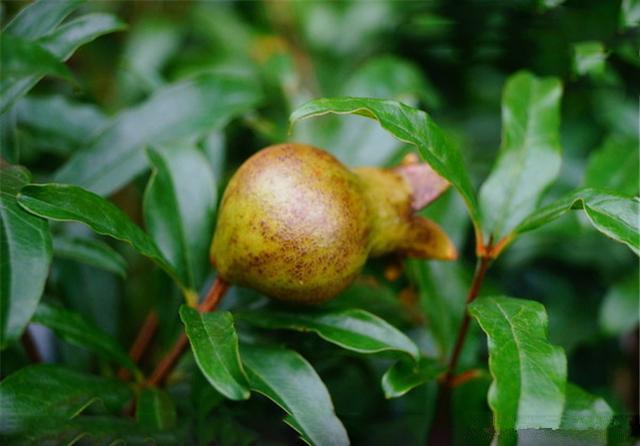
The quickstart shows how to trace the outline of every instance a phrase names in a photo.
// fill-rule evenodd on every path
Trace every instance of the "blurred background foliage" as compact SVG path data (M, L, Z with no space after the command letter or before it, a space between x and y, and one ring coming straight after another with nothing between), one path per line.
M488 174L500 143L500 98L506 77L521 68L563 80L562 129L563 162L560 177L544 196L546 202L582 185L610 188L631 195L638 195L638 97L640 93L639 4L634 0L396 1L139 1L91 1L80 7L81 12L109 12L128 26L84 45L68 60L75 82L46 78L2 117L2 158L29 167L36 182L45 181L118 113L144 102L159 89L197 73L213 70L251 78L265 96L257 108L192 142L209 162L220 190L239 164L261 147L291 139L327 149L348 165L395 165L409 150L371 121L351 116L329 116L302 122L289 134L288 117L293 109L311 98L342 95L393 98L428 111L459 145L476 186ZM623 443L630 430L638 435L638 260L628 249L601 236L575 212L536 232L522 236L496 263L483 290L542 301L549 311L551 341L566 350L571 381L605 398L619 415L611 430L610 441ZM390 258L372 261L354 285L329 305L365 308L408 332L425 353L446 359L454 342L474 264L474 236L461 200L452 190L424 212L444 227L461 251L461 260L453 263L409 261L399 270ZM378 378L389 363L386 359L356 356L309 335L245 329L244 336L260 336L290 345L312 363L330 390L336 409L354 444L424 444L435 406L436 384L423 385L399 399L385 400ZM116 270L106 271L65 256L64 246L56 248L45 297L77 311L128 347L150 306L160 311L161 329L158 341L142 366L148 369L171 343L181 326L176 312L182 297L169 278L125 245L107 241L127 261L126 280ZM197 373L169 389L180 412L194 415L193 437L201 444L275 444L295 441L295 436L267 400L258 396L243 404L224 400ZM490 444L491 415L485 399L490 377L484 369L477 378L454 390L453 417L456 444ZM80 370L105 372L107 364L79 348L43 335L48 358ZM142 195L150 174L146 171L111 196L112 201L142 226ZM486 340L475 325L462 356L462 368L486 368ZM222 307L244 307L261 299L250 290L233 288ZM85 226L53 223L52 230L64 242L64 237L96 238ZM25 357L17 346L3 353L2 377L24 365ZM4 24L26 3L3 2L2 17ZM159 108L145 118L152 124L155 116L182 112ZM187 356L179 369L190 375L193 358Z

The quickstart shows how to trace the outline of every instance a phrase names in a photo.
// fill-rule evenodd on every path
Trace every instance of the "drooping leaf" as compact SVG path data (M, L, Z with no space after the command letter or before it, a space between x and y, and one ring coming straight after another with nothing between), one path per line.
M345 309L313 310L291 312L272 310L260 310L237 313L238 318L264 328L279 329L288 329L314 332L322 338L343 348L360 353L370 354L388 351L406 354L408 358L415 361L419 356L418 348L408 337L387 322L371 313L358 309Z
M485 235L485 244L491 236L495 244L506 236L528 215L535 210L539 199L544 190L556 177L560 169L561 157L561 147L559 138L560 116L561 83L556 78L538 78L527 72L521 72L510 77L504 90L502 102L502 141L499 154L491 173L482 186L479 195L479 200L483 218L482 228Z
M638 296L640 296L640 278L637 271L611 287L605 296L600 308L599 321L599 325L604 332L609 335L620 335L633 329L639 323Z
M0 83L0 94L5 94L5 90L17 79L32 76L42 76L49 75L59 77L70 81L73 77L68 67L61 62L52 54L37 43L22 39L14 36L6 35L0 41L0 46L1 62L3 69L3 77Z
M3 415L0 421L0 434L5 435L16 434L32 428L43 420L50 419L63 420L73 418L94 402L101 401L109 411L116 412L122 409L131 397L131 391L124 382L83 374L54 364L40 364L23 368L4 379L0 384L0 405Z
M382 378L382 386L386 399L394 398L402 396L414 388L430 381L434 381L445 371L445 367L431 358L421 357L417 363L404 361L398 361L386 371Z
M159 389L149 388L145 388L142 392L137 402L136 409L136 417L139 423L143 426L157 430L166 430L175 427L176 423L176 408L171 396L164 391Z
M637 167L640 162L640 153L637 149L638 145L638 139L613 136L606 139L605 143L589 157L585 175L584 186L592 188L613 191L620 194L637 195L640 187L640 173Z
M78 47L87 43L102 35L123 29L124 24L112 15L106 14L90 14L71 21L39 38L36 42L56 57L59 61L65 61L73 54ZM4 112L18 99L27 93L43 76L36 74L10 79L2 82L2 94L0 98L0 113Z
M588 74L599 75L603 73L605 68L605 63L607 56L604 46L600 41L586 41L574 44L573 51L573 71L578 75L584 75Z
M287 422L312 444L319 446L336 446L349 444L347 433L341 422L337 417L329 394L323 382L309 363L296 352L272 347L259 347L242 344L242 357L248 376L251 389L266 396L278 405L291 417Z
M431 118L427 113L408 106L399 102L379 99L357 98L344 97L340 98L324 98L311 101L296 109L290 116L291 125L302 119L329 114L354 114L377 120L380 125L401 141L415 146L426 161L436 172L453 184L465 200L470 214L474 222L479 222L478 207L473 189L460 153L450 141L442 130Z
M563 350L549 343L547 337L547 316L544 307L538 302L501 296L479 298L470 305L469 312L476 319L488 338L489 356L489 366L493 380L488 396L488 400L494 416L494 426L497 432L519 429L558 428L561 422L565 400L566 374L566 358Z
M123 186L147 167L143 147L188 137L194 137L223 126L231 119L247 111L256 105L260 94L254 81L245 77L206 73L191 79L173 84L159 90L143 103L120 113L111 122L93 141L86 149L76 153L56 174L57 181L77 184L102 195L108 195Z
M21 188L30 182L30 175L26 169L1 163L0 168L0 320L0 350L19 338L35 310L41 297L48 274L52 253L52 244L47 221L31 214L20 207L16 200L16 196Z
M142 229L132 222L124 212L107 200L93 193L76 186L59 184L29 185L21 190L18 201L23 208L36 215L56 221L77 221L85 224L99 234L106 235L130 244L137 251L141 254L148 257L161 267L179 283L181 283L173 268L166 261L153 241Z
M191 146L177 146L163 151L149 150L148 154L153 171L146 190L143 204L146 228L165 257L174 267L184 283L193 289L199 289L209 268L208 251L213 231L216 196L216 184L206 159L201 152Z
M559 199L544 207L539 209L529 216L516 228L515 233L522 233L533 230L558 218L571 209L582 209L593 226L606 236L626 245L636 254L640 256L640 223L637 218L640 213L640 199L636 197L628 197L601 192L593 189L582 189L566 197Z
M3 33L9 34L31 40L44 36L56 28L59 23L67 16L83 4L87 0L62 0L53 2L49 0L36 0L28 5L20 11L4 29Z
M125 259L116 251L104 242L94 239L59 236L53 238L53 251L55 257L69 259L100 268L118 275L122 277L126 277L126 271L127 265Z
M211 385L219 392L231 400L246 400L250 395L238 348L238 338L234 328L232 315L228 312L199 313L193 308L183 305L180 309L180 316L183 322L198 366Z
M114 338L86 320L78 313L53 305L41 302L34 315L32 321L50 329L58 336L71 344L87 349L130 370L139 372L135 364Z

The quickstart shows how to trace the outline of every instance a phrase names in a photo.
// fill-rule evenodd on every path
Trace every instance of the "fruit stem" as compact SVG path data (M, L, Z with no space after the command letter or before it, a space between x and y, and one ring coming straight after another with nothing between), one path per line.
M158 324L158 316L155 310L150 310L146 317L144 322L137 335L136 338L129 351L129 356L133 362L137 364L146 351L157 330ZM127 380L131 373L125 368L120 368L117 375L121 380Z
M151 376L146 383L150 386L159 386L173 369L184 351L188 343L187 337L183 331L180 335L170 350L165 355L157 365ZM209 289L205 298L201 304L197 308L200 313L206 313L214 310L229 288L229 284L221 278L217 277L212 285Z

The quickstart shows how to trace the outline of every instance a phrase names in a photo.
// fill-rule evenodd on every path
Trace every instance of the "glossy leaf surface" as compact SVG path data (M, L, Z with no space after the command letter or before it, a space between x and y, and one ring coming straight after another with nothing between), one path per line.
M116 251L104 242L94 239L59 236L53 238L53 251L55 257L70 259L108 271L125 278L127 265L125 259Z
M430 381L434 381L446 370L443 366L431 358L421 357L417 363L412 362L400 361L396 363L386 371L382 378L382 387L386 398L394 398L402 396L414 388Z
M499 154L491 173L482 186L479 197L483 218L482 228L485 234L485 244L491 236L496 243L507 235L528 215L534 210L544 189L555 179L560 169L561 157L561 149L559 137L560 119L560 101L562 93L562 86L556 78L538 78L527 72L521 72L510 77L504 90L502 102L502 142Z
M559 428L561 422L565 400L566 374L566 358L563 350L549 343L547 336L547 316L544 307L539 303L534 301L498 296L479 298L470 305L469 312L478 322L488 338L489 356L489 366L493 380L488 397L489 404L494 414L494 425L497 432L515 429Z
M346 349L360 353L370 354L388 351L406 354L410 359L417 360L419 354L417 346L404 334L381 318L363 310L357 309L338 309L334 310L315 310L293 312L266 310L239 313L238 318L264 328L279 329L290 329L300 331L312 331L327 341Z
M219 311L210 313L200 313L194 309L183 305L180 309L180 316L183 322L198 366L211 385L219 392L231 400L246 400L250 395L238 348L238 340L231 313Z
M252 390L267 396L293 418L290 423L309 443L320 446L338 446L350 444L347 433L341 422L336 416L330 396L323 382L309 363L296 352L272 347L259 347L242 345L242 356Z

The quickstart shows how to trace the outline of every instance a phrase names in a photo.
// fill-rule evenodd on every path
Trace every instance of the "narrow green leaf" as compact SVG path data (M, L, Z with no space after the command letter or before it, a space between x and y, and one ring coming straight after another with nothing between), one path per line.
M619 335L628 332L638 325L640 316L638 309L638 298L640 295L640 277L637 270L634 273L615 284L611 287L605 296L600 309L599 318L599 325L604 332L609 335Z
M381 126L402 142L414 145L429 165L439 174L451 182L463 197L474 222L479 223L478 205L476 201L475 194L459 151L448 139L443 131L431 118L427 113L408 106L399 102L379 99L357 98L344 97L340 98L324 98L311 101L296 109L290 116L291 126L300 120L331 113L338 114L354 114L377 120Z
M49 75L59 77L68 80L74 79L68 67L61 62L51 53L37 43L22 39L14 36L7 35L0 38L0 62L2 66L2 71L3 77L0 83L0 94L4 94L6 88L10 87L13 81L22 78L32 76L42 76Z
M406 354L409 359L417 361L419 357L418 347L403 333L379 317L362 309L350 309L311 310L292 312L269 310L259 310L236 313L237 318L264 328L279 329L287 329L314 332L322 338L343 348L360 353L369 354L391 351Z
M104 242L97 240L85 238L75 238L63 236L54 237L53 244L54 257L64 258L73 260L100 268L118 275L125 278L127 265L125 259L116 251Z
M51 364L40 364L23 368L4 379L0 384L0 407L2 407L2 416L0 420L0 434L5 435L14 434L30 430L41 421L50 418L60 420L73 418L94 402L101 401L112 413L121 410L131 397L131 391L124 382L84 374Z
M341 422L337 417L329 394L324 384L311 365L296 352L272 347L259 347L242 344L242 357L252 390L265 395L292 417L293 421L289 423L295 429L311 444L319 446L336 446L349 444L347 433Z
M77 221L85 224L99 234L106 235L130 244L139 253L150 258L178 282L182 283L176 273L164 258L154 243L144 231L130 220L128 216L109 201L93 193L76 186L58 184L29 185L21 190L18 200L21 206L33 214L56 221Z
M607 138L602 146L589 156L584 183L586 187L608 190L627 195L638 195L640 184L640 172L638 168L640 161L640 153L637 139L614 136Z
M489 356L489 365L493 380L488 397L489 404L494 414L494 426L497 432L519 429L558 428L561 422L565 399L566 375L566 358L563 350L549 343L547 337L547 315L543 305L534 301L498 296L480 298L470 305L469 312L476 319L488 338Z
M60 22L72 12L82 5L87 0L62 0L58 1L42 0L36 0L28 5L19 12L3 31L3 33L9 34L31 40L36 39L47 34L57 27Z
M0 265L0 350L19 338L35 310L41 297L48 274L52 253L52 244L47 221L33 215L21 208L16 201L16 196L21 188L30 182L30 174L23 168L0 163L0 256L1 260Z
M163 151L149 150L148 155L153 171L145 192L143 205L146 228L165 257L174 267L184 282L192 289L198 289L206 277L209 268L208 251L213 231L216 200L216 184L206 158L201 152L191 146L177 146Z
M445 367L431 358L421 357L418 363L411 362L399 361L386 371L382 378L382 387L386 398L390 399L402 396L411 390L430 381L434 381L445 371Z
M238 338L233 323L233 316L228 312L199 313L194 309L183 305L180 309L180 316L183 322L198 366L211 385L219 392L228 398L234 400L243 400L249 398L250 394L247 384L238 349Z
M554 78L538 78L527 72L520 72L509 78L503 93L502 106L502 142L499 155L491 173L481 188L479 197L480 207L483 217L482 227L487 240L491 235L496 243L508 234L529 214L534 210L543 191L556 177L560 169L561 157L561 147L559 137L560 115L560 103L562 88L560 81Z
M588 74L599 75L603 73L605 68L605 63L607 55L603 43L598 41L587 41L574 44L573 49L573 69L575 74L580 75L584 75Z
M78 313L53 305L41 302L34 315L32 321L50 329L58 336L71 344L85 348L132 371L139 372L136 366L123 349L114 338L86 320Z
M627 197L605 193L592 189L582 189L556 201L536 211L525 219L514 231L517 234L533 230L558 218L571 209L582 209L593 226L599 231L612 239L625 244L636 254L640 256L640 223L638 219L640 214L640 199L636 197Z
M91 14L71 21L35 41L61 61L65 61L81 46L102 35L123 29L125 25L112 15L104 14ZM38 83L42 76L36 75L31 75L17 79L11 79L2 83L2 94L0 98L0 113L4 113L16 100L23 96L34 86Z
M598 431L603 435L606 440L606 431L608 426L613 418L614 413L605 400L589 393L577 386L567 382L566 391L566 401L560 427L561 430L581 431Z
M57 181L77 184L102 195L108 195L123 186L147 167L143 147L188 137L195 137L224 126L229 120L249 110L257 104L260 94L255 82L247 78L222 74L206 73L191 79L173 84L159 90L145 102L118 114L86 149L75 154L56 174Z
M162 390L151 388L145 388L142 392L137 402L136 409L136 417L139 423L143 426L158 430L166 430L175 427L177 418L175 405L169 394Z

